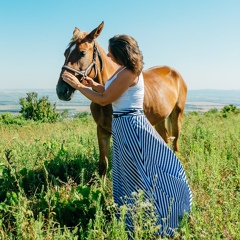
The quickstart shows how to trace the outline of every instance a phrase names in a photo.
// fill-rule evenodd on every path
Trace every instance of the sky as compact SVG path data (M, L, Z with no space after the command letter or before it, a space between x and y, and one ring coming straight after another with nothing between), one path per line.
M104 28L97 41L107 53L108 39L117 34L129 34L137 40L144 57L145 69L159 65L167 65L179 71L187 84L189 90L202 89L240 90L240 0L116 0L93 0L89 1L83 0L4 0L0 0L0 68L1 72L0 79L0 90L9 89L55 89L64 60L63 54L72 36L73 31L76 26L82 31L91 32L104 20Z

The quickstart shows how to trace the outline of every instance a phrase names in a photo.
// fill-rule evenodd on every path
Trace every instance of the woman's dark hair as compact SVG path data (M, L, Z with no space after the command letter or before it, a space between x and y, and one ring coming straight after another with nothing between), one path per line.
M136 40L130 36L126 35L115 35L115 36L109 39L109 50L118 64L125 66L138 76L142 71L144 65L142 53L139 48L138 44Z

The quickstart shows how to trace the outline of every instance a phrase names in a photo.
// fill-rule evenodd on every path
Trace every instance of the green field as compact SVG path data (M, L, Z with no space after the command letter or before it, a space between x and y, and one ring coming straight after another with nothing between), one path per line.
M67 119L63 121L54 123L41 123L30 121L8 124L0 122L0 239L104 239L127 239L123 217L127 207L119 210L122 216L117 222L115 215L116 210L112 197L111 170L111 152L110 157L110 166L105 184L98 175L98 148L96 132L96 126L91 116L84 115L79 118ZM181 227L173 239L240 239L240 165L240 113L210 111L203 114L191 112L184 116L180 140L181 152L177 154L185 169L193 195L193 205L190 217L182 220ZM153 219L144 216L140 195L137 203L132 211L137 212L135 239L156 239L153 234L154 228Z

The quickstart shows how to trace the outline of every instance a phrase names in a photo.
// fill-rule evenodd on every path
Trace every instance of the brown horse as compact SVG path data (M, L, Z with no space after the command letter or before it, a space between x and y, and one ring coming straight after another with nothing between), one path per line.
M145 87L144 106L144 111L147 118L167 144L172 139L173 151L179 151L179 145L178 141L181 125L181 121L184 111L187 92L187 87L181 75L175 70L166 66L158 66L145 70L143 73ZM99 26L90 33L82 32L77 28L74 29L73 36L69 45L64 54L65 60L57 85L56 89L59 99L66 101L71 100L75 90L64 81L61 76L63 71L69 71L74 74L81 81L82 76L87 75L92 78L97 82L103 85L112 75L118 67L106 54L102 48L95 40L101 33L104 25L103 21ZM112 116L112 108L111 104L104 107L92 102L90 106L92 115L97 125L97 133L100 153L99 168L100 175L105 175L108 167L108 155L110 147L111 128Z

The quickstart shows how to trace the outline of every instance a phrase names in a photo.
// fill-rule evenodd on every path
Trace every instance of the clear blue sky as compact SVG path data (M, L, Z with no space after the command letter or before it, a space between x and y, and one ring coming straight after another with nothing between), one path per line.
M144 56L145 68L157 65L168 65L179 71L184 78L190 90L197 89L235 89L240 90L240 0L106 0L93 0L89 1L83 0L1 0L0 5L0 67L1 71L0 80L0 90L7 89L55 89L63 61L63 53L71 37L75 26L82 30L90 32L104 20L105 26L97 42L107 51L108 38L116 34L128 34L133 36L138 42Z

